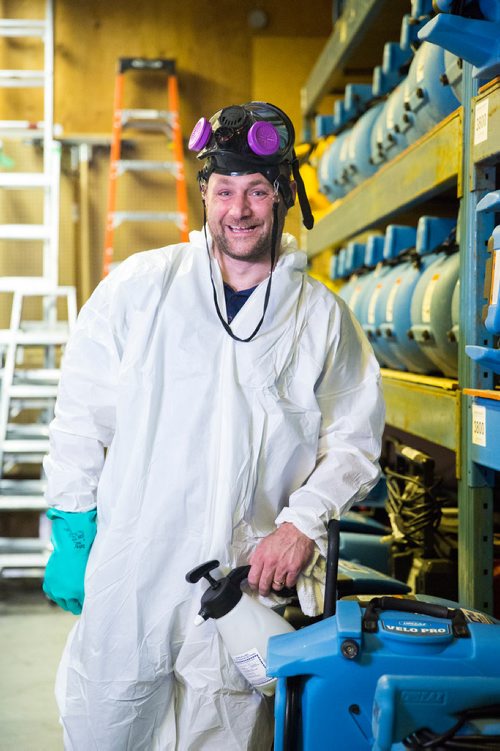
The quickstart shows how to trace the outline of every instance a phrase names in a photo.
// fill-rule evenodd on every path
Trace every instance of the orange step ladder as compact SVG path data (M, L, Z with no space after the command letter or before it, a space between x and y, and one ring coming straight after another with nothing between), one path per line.
M113 267L115 231L122 223L129 221L165 221L174 223L179 227L181 243L188 240L187 191L185 177L183 145L179 114L179 99L175 60L158 58L153 59L134 57L119 58L115 86L112 137L110 160L108 198L103 263L103 277L107 275ZM175 177L177 207L175 211L143 211L117 210L117 186L119 177L127 172L154 172L167 172ZM167 109L124 109L125 74L132 71L146 71L166 75L167 79ZM146 132L165 133L167 144L172 150L173 161L122 159L122 148L123 132L126 128Z

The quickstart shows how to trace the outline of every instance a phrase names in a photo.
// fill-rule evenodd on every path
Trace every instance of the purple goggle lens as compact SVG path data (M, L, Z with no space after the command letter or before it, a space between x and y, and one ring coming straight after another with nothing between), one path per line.
M212 128L210 123L205 117L201 117L194 127L189 140L188 145L189 150L196 151L200 150L206 146L212 134Z
M260 156L268 156L274 154L279 149L280 143L279 133L273 124L265 121L258 121L253 124L249 130L247 136L248 143L253 152Z

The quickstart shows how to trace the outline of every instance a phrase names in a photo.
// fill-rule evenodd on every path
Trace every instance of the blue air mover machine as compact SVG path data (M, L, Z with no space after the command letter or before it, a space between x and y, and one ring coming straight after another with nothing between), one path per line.
M491 79L500 74L500 5L497 0L442 0L435 0L437 9L443 11L424 26L418 33L419 38L444 48L473 64L473 76L482 79Z
M411 328L411 302L414 290L424 272L436 259L437 254L456 226L456 219L451 219L423 216L419 219L414 249L410 247L402 260L385 279L383 288L377 303L376 316L376 335L384 339L387 346L409 371L420 373L430 373L437 370L437 366L426 354L425 350L414 339L408 336Z
M275 706L275 751L393 751L407 749L500 749L500 624L485 614L424 599L383 597L367 598L357 597L336 601L336 562L338 558L338 522L330 522L328 568L324 619L293 633L272 637L268 645L268 675L277 678Z
M358 269L351 288L346 295L340 293L358 319L358 316L356 311L363 299L365 286L370 282L372 271L383 258L383 250L384 240L383 236L377 235L370 235L364 248L364 256L362 266ZM336 263L334 270L338 275Z
M371 162L378 167L393 158L407 147L410 142L407 137L406 129L400 126L404 109L404 81L393 91L380 111L372 129L371 138Z
M368 237L365 248L364 269L366 273L359 277L349 300L349 305L357 320L361 322L362 318L362 312L368 291L371 286L373 279L382 268L379 264L383 262L383 256L385 239L383 235L372 234Z
M388 343L387 338L382 338L379 326L385 307L382 302L385 297L386 282L392 275L394 268L399 268L400 264L406 260L405 251L415 246L416 234L416 228L400 225L389 225L386 231L384 249L384 265L371 292L366 309L366 317L360 321L372 345L378 361L393 369L404 370L405 364L401 358Z
M457 341L450 334L453 328L452 315L452 300L459 274L459 258L458 247L451 237L450 240L435 257L434 262L429 265L417 283L411 301L411 335L425 354L446 377L457 377L458 361L458 350Z
M365 253L365 244L354 241L350 241L345 250L345 255L344 272L346 277L349 277L349 281L342 287L338 294L348 305L351 296L355 288L359 278L359 272L363 269Z
M494 228L488 243L488 248L491 255L487 263L485 286L485 292L488 302L483 313L483 321L487 330L495 336L500 336L500 224ZM483 367L496 373L500 374L500 349L473 345L467 345L465 349L467 355L479 363ZM500 208L500 191L496 190L489 193L480 200L476 208L477 212L498 212Z
M373 270L360 278L350 298L349 303L351 309L373 346L374 342L374 330L370 315L371 311L370 305L373 295L377 295L378 286L387 272L387 267L384 263L385 236L372 235L368 239L365 251L365 267ZM380 365L385 365L381 352L378 352L374 349Z
M318 179L321 192L332 202L342 197L346 194L348 189L342 173L342 157L346 152L347 143L346 140L350 135L350 131L345 131L337 136L333 142L325 151L319 162Z
M364 180L374 174L378 170L378 165L373 161L371 153L371 144L373 127L383 108L383 104L380 103L373 106L358 119L352 128L345 157L345 164L344 164L346 180L350 185L350 189L358 185Z
M405 109L413 114L415 133L414 139L424 134L461 105L456 96L454 89L450 86L446 73L446 65L452 66L450 57L445 60L444 48L428 43L423 43L417 51L414 57L404 84Z

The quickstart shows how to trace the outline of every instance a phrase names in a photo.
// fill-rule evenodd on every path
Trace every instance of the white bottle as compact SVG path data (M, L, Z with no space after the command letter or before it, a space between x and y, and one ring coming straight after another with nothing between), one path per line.
M213 579L209 572L219 565L219 561L211 561L192 570L186 575L186 579L193 583L198 581L203 575L211 585L203 594L199 614L195 622L199 624L211 617L215 619L217 628L237 668L251 685L265 695L272 696L275 690L276 679L268 677L266 673L267 647L268 639L272 636L291 632L295 630L285 619L269 608L240 590L240 584L247 577L250 566L237 567L225 577L218 580Z

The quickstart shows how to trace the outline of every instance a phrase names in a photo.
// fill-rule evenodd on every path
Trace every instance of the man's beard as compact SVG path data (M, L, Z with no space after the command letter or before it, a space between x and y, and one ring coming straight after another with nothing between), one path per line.
M245 261L251 263L260 261L271 256L271 245L272 233L270 232L266 235L261 236L256 242L251 251L246 254L239 253L232 250L232 246L223 232L214 232L210 227L214 245L219 252L234 260Z

